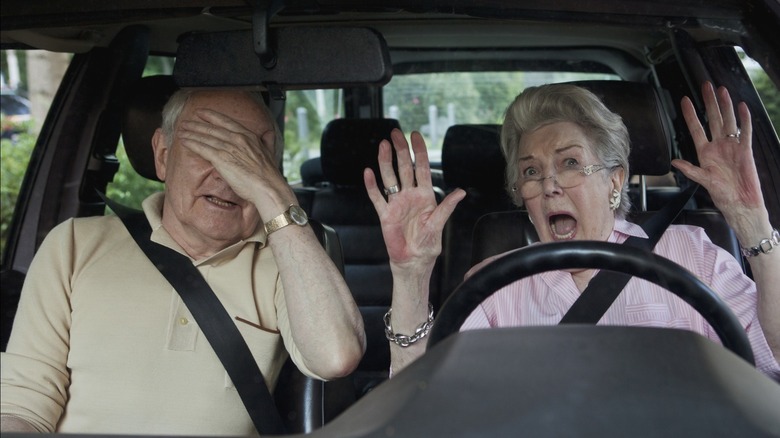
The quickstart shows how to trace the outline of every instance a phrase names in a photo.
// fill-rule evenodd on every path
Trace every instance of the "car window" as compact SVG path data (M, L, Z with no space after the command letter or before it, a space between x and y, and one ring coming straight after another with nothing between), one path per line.
M524 88L545 83L595 79L621 79L615 75L598 73L556 72L442 72L436 73L395 75L383 89L384 109L385 117L398 119L404 132L418 131L422 133L428 146L429 157L432 163L440 162L442 142L448 127L455 124L480 124L484 123L497 124L501 123L505 110L513 98Z
M743 50L737 47L737 51L747 72L750 77L752 82L763 102L768 115L776 132L780 132L780 92L763 69L758 62L746 55Z
M320 156L320 138L324 127L331 120L342 117L344 105L343 90L339 89L316 89L314 90L291 90L286 93L284 124L284 132L285 148L283 168L285 176L289 182L294 184L300 181L300 165L308 159Z
M0 184L2 188L0 196L0 254L5 258L5 248L20 190L36 141L39 129L70 60L70 55L39 50L0 50L2 96L0 96L2 135L0 143Z
M7 115L3 113L2 118L3 134L0 143L0 153L1 161L0 178L2 189L0 196L0 251L4 255L5 246L21 184L35 143L35 135L27 130L16 131L17 127L6 120ZM4 93L1 100L6 101L7 97Z
M20 190L38 134L38 130L55 94L70 59L70 55L43 51L2 50L2 130L0 182L2 186L0 197L0 252L5 258L5 248ZM108 196L125 205L140 209L141 202L150 194L163 188L161 183L144 179L132 169L120 138L116 156L120 164L118 172L107 188ZM173 58L152 56L148 60L144 75L168 74L172 72ZM46 76L28 75L28 71L47 71Z

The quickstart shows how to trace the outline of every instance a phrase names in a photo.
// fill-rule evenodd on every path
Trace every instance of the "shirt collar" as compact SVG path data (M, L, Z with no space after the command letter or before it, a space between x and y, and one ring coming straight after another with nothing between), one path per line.
M151 240L162 245L170 248L184 255L187 255L183 249L170 235L162 225L162 212L164 200L164 192L157 192L146 198L142 203L142 207L145 215L152 229ZM266 244L266 234L261 223L250 237L241 240L209 257L201 260L194 261L196 265L207 264L215 264L222 260L234 258L247 244L254 244L257 250L264 248Z
M628 239L629 237L634 236L642 238L647 238L648 236L641 226L621 218L616 218L613 230L608 240L610 242L617 243L621 243Z
M643 228L636 224L621 218L616 218L613 228L607 241L611 243L621 244L631 236L636 236L642 238L648 237ZM564 271L557 270L545 272L540 274L540 278L553 290L566 290L560 285L564 282L571 282L571 286L575 283L571 280L571 275Z

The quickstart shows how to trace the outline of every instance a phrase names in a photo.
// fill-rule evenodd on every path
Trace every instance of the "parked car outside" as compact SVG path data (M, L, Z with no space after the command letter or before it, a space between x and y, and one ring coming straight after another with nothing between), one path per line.
M29 128L29 124L31 120L30 101L24 97L10 91L3 91L0 97L0 114L2 130L1 138L12 138L20 133L25 131Z

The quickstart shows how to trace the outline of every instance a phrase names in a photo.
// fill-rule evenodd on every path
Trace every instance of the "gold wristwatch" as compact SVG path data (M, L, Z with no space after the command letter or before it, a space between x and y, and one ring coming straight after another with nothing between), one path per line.
M291 204L286 211L274 218L264 224L266 235L270 235L272 233L289 225L294 224L301 226L304 226L308 224L308 217L305 211L300 206Z

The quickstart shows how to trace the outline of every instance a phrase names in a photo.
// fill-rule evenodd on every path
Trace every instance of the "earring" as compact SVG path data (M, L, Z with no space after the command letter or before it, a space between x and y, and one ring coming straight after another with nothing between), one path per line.
M621 203L621 194L618 190L614 189L613 188L612 194L610 200L610 208L613 212L614 211L618 209Z

